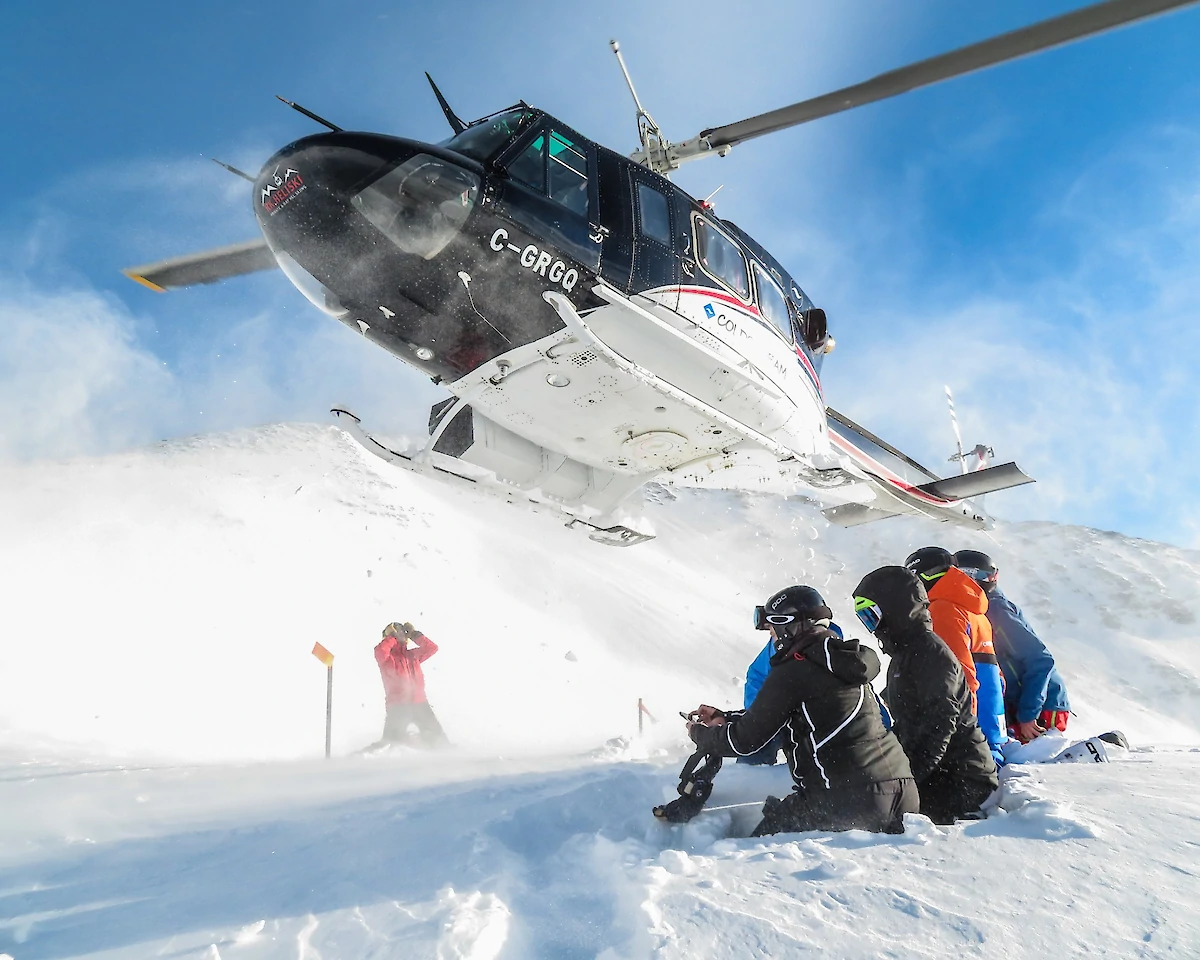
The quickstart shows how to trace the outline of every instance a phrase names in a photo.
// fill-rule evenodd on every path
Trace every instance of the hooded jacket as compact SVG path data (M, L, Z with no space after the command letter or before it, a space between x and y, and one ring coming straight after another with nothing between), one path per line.
M423 673L421 663L439 651L437 645L423 634L415 633L410 638L416 646L409 651L405 637L385 637L375 648L375 656L380 669L385 695L385 704L427 702Z
M786 735L784 751L796 788L806 791L834 791L913 776L899 742L884 727L869 683L881 672L878 655L855 640L843 639L829 629L813 625L771 658L771 668L750 708L740 713L728 713L725 724L709 727L694 724L689 732L699 748L710 754L731 757L753 755L781 731Z
M1027 722L1038 718L1043 710L1070 711L1065 685L1056 668L1054 658L1029 624L1019 607L1010 600L996 587L989 592L988 620L992 623L995 651L1006 682L1004 698L1008 714L1019 722Z
M948 646L960 663L973 696L972 705L979 723L998 763L1003 763L1002 745L1009 739L1004 704L1004 686L994 647L992 627L988 617L989 599L983 588L958 568L952 567L928 587L929 609L934 631Z
M961 667L947 645L933 631L927 594L915 574L903 567L891 566L878 569L867 575L856 588L855 595L873 600L879 607L883 618L875 633L885 653L892 657L888 668L886 697L894 722L893 730L907 754L918 788L937 771L956 778L970 779L997 786L996 765L972 709L970 692Z
M975 669L976 655L991 656L991 662L995 662L991 628L986 616L988 600L984 590L973 580L956 567L951 567L948 571L927 587L930 615L934 632L944 641L958 659L972 693L977 692L979 685Z

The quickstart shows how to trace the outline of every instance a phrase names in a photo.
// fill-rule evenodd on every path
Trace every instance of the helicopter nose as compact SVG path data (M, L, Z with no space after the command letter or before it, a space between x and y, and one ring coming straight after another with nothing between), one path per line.
M404 255L432 261L461 230L477 200L482 182L480 172L469 168L471 162L451 159L436 147L400 138L339 132L307 137L279 151L264 167L255 183L255 212L265 237L277 256L284 252L327 285L337 286L335 277L356 287L371 283L367 263L374 265L376 275L385 262Z

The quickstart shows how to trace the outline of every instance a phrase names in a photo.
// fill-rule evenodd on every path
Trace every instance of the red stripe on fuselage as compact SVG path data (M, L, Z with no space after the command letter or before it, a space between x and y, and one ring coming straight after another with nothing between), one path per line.
M834 430L829 428L828 433L833 441L863 465L870 465L871 472L876 473L879 478L903 491L914 498L936 506L944 506L958 502L939 499L914 486L862 451Z

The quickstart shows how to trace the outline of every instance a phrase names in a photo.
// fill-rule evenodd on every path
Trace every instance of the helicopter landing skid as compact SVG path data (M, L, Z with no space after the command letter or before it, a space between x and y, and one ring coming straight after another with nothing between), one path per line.
M347 433L368 452L385 461L413 472L432 476L439 479L471 485L476 489L513 502L519 492L510 487L488 482L487 476L472 476L465 472L459 472L451 468L454 458L432 452L432 441L421 451L409 453L394 450L375 439L362 425L360 418L347 409L335 407L331 409L339 427ZM600 527L570 513L556 505L525 496L526 505L538 513L549 513L567 521L565 527L585 532L591 541L606 545L622 547L631 546L652 540L655 536L623 525Z

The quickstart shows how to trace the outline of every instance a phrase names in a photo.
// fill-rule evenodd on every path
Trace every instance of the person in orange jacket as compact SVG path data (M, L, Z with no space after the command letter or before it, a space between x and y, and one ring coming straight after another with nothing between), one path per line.
M383 629L383 638L374 650L385 692L386 720L379 746L394 742L405 742L428 747L445 746L448 741L426 697L422 663L438 651L437 645L410 624L392 622ZM408 735L409 724L415 724L419 731L414 739Z
M1003 695L1003 682L993 643L992 627L987 617L988 599L985 590L969 576L953 565L953 555L945 548L930 546L913 552L905 561L905 566L920 578L927 591L934 632L946 643L960 663L972 695L972 702L978 721L998 765L1004 764L1002 746L1009 740Z

